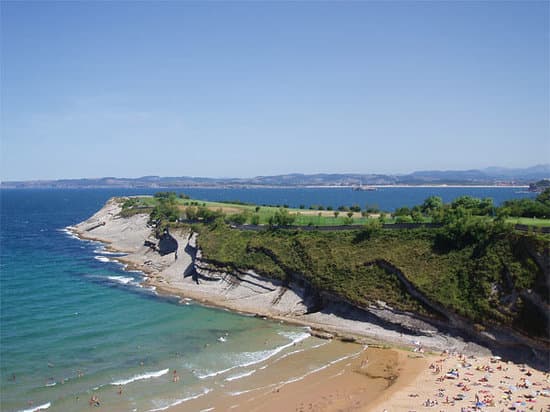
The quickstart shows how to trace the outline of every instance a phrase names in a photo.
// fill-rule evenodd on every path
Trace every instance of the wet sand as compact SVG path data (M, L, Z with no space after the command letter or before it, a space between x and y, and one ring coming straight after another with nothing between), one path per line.
M270 365L264 374L258 372L249 378L249 382L240 382L244 386L251 386L258 389L237 395L229 395L235 388L230 385L223 390L204 398L198 399L169 409L182 412L208 410L225 411L234 410L238 411L269 412L292 411L300 412L315 411L343 411L368 410L375 401L397 382L404 384L411 382L427 365L426 359L412 359L407 356L407 352L395 349L365 348L361 345L332 341L326 349L332 353L333 360L320 368L314 369L305 374L296 374L301 367L300 363L308 363L307 353L300 357L289 357Z

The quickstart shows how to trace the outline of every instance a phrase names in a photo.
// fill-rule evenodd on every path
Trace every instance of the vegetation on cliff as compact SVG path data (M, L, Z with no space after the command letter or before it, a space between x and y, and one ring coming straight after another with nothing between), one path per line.
M548 259L547 239L530 234L518 234L501 223L473 222L460 222L437 229L344 231L338 232L272 230L257 232L233 230L219 220L212 224L199 226L199 244L208 260L220 267L251 269L268 276L288 281L297 276L306 280L317 290L330 292L358 306L366 306L380 300L397 309L426 313L426 309L407 293L403 285L395 275L375 262L382 261L387 262L402 272L413 285L429 299L479 324L492 323L514 326L531 335L547 337L547 315L525 300L521 293L530 290L548 305L548 275L536 260Z
M183 216L193 220L194 230L199 232L198 242L206 261L221 269L253 270L260 274L285 281L302 281L315 290L363 307L382 301L394 308L430 316L438 316L412 295L397 275L397 270L427 299L479 325L507 325L534 337L548 339L549 272L549 239L547 235L517 232L507 221L509 204L499 208L494 207L491 200L462 197L449 204L443 204L438 197L428 198L422 205L406 210L398 209L392 218L394 222L401 216L408 216L414 221L439 223L440 227L393 230L382 229L382 219L357 215L365 221L359 229L346 231L328 231L292 229L277 229L277 225L288 225L296 215L284 208L271 208L270 229L255 231L234 229L231 225L246 222L247 213L256 213L268 207L249 205L225 205L226 209L214 208L211 202L198 202L169 195L141 200L130 208L150 208L151 223L159 226L187 224L177 222ZM550 191L546 190L533 201L548 206Z

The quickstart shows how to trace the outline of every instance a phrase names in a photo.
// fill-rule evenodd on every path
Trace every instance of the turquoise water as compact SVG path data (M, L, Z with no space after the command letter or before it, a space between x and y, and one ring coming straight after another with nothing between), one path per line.
M138 287L141 273L124 271L118 263L108 262L100 244L76 240L63 231L64 227L82 220L102 205L105 198L92 192L2 192L1 273L1 411L18 411L50 404L50 411L89 410L88 399L96 392L104 404L117 405L106 410L150 410L207 390L216 383L204 376L217 372L243 364L252 364L282 352L281 347L309 336L301 329L192 304L182 305ZM184 387L177 390L170 383L173 369L177 369ZM119 385L123 387L123 395L116 394Z
M317 348L320 344L318 339L310 337L304 329L199 306L190 302L179 305L175 299L158 297L153 291L140 287L141 273L124 271L98 243L76 240L63 229L90 217L110 196L155 192L139 190L3 190L1 194L0 269L0 405L2 411L33 410L40 406L48 406L51 411L72 411L89 410L88 400L93 393L99 395L104 411L143 411L162 410L172 404L183 404L194 399L227 392L242 379L242 391L250 390L254 383L254 372L287 355L298 341L303 348ZM238 199L251 202L277 204L364 204L367 198L388 210L427 197L432 191L363 192L340 189L285 189L233 190L195 189L185 191L193 196L209 200ZM498 194L497 203L507 198L526 196L511 189L488 189L474 194L481 197ZM296 374L304 374L326 361L319 355L318 360ZM444 198L455 197L463 193L443 190ZM180 377L180 383L171 382L174 368Z

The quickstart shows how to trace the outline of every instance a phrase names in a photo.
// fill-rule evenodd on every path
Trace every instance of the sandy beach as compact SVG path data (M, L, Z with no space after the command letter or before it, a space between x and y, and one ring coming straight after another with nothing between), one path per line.
M237 283L231 275L220 273L212 282L195 282L192 276L184 276L193 264L195 235L185 231L170 233L178 242L178 255L177 260L172 252L164 257L143 244L145 240L157 242L147 225L148 215L137 215L127 218L119 218L120 205L111 199L102 209L89 219L68 229L80 238L104 242L111 251L124 252L125 256L116 259L134 269L142 271L147 276L145 284L156 288L157 292L194 300L200 303L309 326L321 336L340 337L357 342L352 344L333 341L329 350L334 350L334 360L321 369L287 382L284 377L292 376L293 367L290 356L287 363L280 362L276 378L270 366L270 376L254 375L255 383L260 389L226 399L220 396L215 405L189 402L182 410L208 410L214 406L217 410L278 411L347 411L358 410L370 411L471 410L477 406L494 410L523 410L550 411L548 375L539 371L492 358L488 349L456 337L442 334L428 325L420 325L426 333L410 335L401 331L386 329L383 324L372 322L367 317L347 316L344 310L337 306L315 313L307 314L300 288L286 288L275 281L262 278L251 272L241 274ZM401 349L383 349L379 346L383 341ZM437 353L448 352L440 357L429 353ZM459 376L454 377L453 369L457 369Z

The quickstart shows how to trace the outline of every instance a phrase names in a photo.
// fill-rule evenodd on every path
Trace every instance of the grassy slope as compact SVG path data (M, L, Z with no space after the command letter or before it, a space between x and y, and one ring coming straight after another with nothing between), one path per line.
M317 289L334 293L361 307L381 299L396 308L426 314L426 309L406 292L396 276L376 266L364 264L379 259L384 259L402 271L409 280L430 299L478 323L498 323L515 326L531 334L545 336L546 320L513 292L532 289L547 303L549 294L545 276L527 251L536 249L541 255L548 246L548 237L509 232L504 236L494 236L485 241L446 251L438 239L442 229L382 230L369 237L362 231L335 232L275 231L256 232L233 230L221 222L210 225L195 225L200 234L199 243L206 257L221 264L243 269L251 269L268 276L283 279L293 273L303 276ZM221 209L226 213L255 212L255 206L178 199L178 205L183 211L191 202L214 210ZM312 213L309 218L317 220L313 224L335 224L334 219L327 210L320 219L315 211L289 209L290 213ZM278 208L261 206L259 213L263 224L276 212ZM157 202L153 197L138 198L137 206L151 208ZM536 221L540 225L545 225L546 221ZM130 208L126 213L134 213Z
M483 245L468 246L460 250L437 251L436 230L382 231L368 239L361 238L360 232L324 232L278 231L250 232L231 230L221 223L213 226L200 226L199 243L205 255L210 259L240 268L250 268L273 277L284 278L289 271L303 275L316 287L339 295L355 304L363 306L378 300L382 300L399 309L425 313L425 309L406 293L395 275L388 273L376 266L367 267L364 263L378 259L384 259L400 269L414 285L431 299L478 323L493 322L511 325L518 325L530 333L536 333L532 324L537 321L521 307L521 301L515 301L516 307L506 305L500 300L511 293L503 274L508 269L517 290L538 289L536 280L544 276L520 244L527 242L541 251L546 240L530 236L511 234L505 238L496 238ZM270 254L276 255L277 263L271 258ZM524 316L531 317L526 324Z

